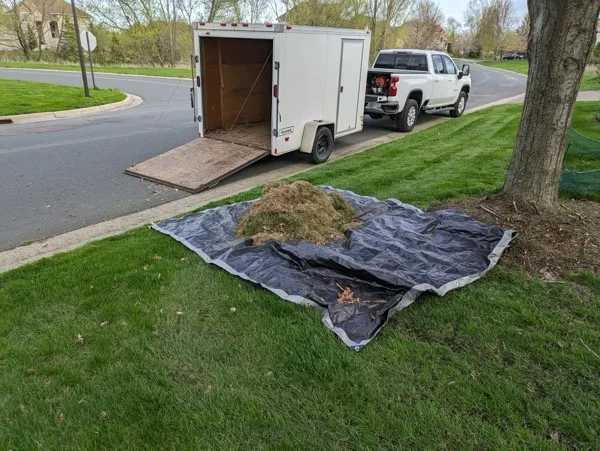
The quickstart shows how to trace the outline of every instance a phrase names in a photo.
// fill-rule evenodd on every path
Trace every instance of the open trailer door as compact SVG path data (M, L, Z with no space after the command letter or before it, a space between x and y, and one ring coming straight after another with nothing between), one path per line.
M262 149L209 138L198 138L190 142L145 161L128 168L125 173L193 193L197 193L214 185L225 178L270 154Z

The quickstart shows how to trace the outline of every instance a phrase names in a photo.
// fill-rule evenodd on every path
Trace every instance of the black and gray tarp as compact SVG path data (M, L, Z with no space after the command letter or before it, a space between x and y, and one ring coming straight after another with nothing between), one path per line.
M242 202L211 209L184 217L166 220L154 225L155 229L176 239L195 252L208 263L215 264L232 274L262 286L285 300L318 308L323 312L323 322L350 347L358 351L378 333L393 313L410 305L422 293L429 291L442 296L450 290L464 286L480 278L494 267L517 232L481 223L457 211L449 210L426 212L394 199L381 200L326 186L320 186L324 191L336 191L354 208L360 211L362 226L348 231L346 242L321 245L296 241L280 242L270 241L254 246L250 239L240 239L233 236L237 222L247 212L251 202ZM340 287L351 290L358 303L338 303Z

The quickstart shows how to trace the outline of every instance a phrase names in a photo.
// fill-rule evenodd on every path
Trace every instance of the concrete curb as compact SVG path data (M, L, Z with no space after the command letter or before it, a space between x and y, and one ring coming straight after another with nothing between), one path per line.
M47 121L55 120L59 119L79 117L106 112L115 111L130 108L140 104L144 101L138 96L125 93L126 97L124 100L107 104L90 107L52 112L47 112L26 114L7 116L0 116L0 121L9 120L14 124L20 124Z
M125 76L134 77L157 78L171 80L178 80L191 81L191 73L190 78L176 77L165 76L155 75L131 74L118 73L112 72L105 72L94 70L94 74L105 75L110 75ZM24 67L20 68L16 67L4 67L0 66L0 70L13 70L17 71L19 70L42 71L56 72L73 73L78 74L80 70L78 66L76 70L54 69L32 68L28 68ZM89 76L92 73L88 72Z
M61 253L73 250L91 242L126 232L133 229L197 209L209 203L227 198L268 182L297 175L314 168L300 163L296 163L267 173L258 174L234 183L219 185L203 192L134 213L92 225L27 245L8 250L0 253L0 273ZM336 161L363 152L376 146L400 139L411 135L405 134L390 133L367 141L343 148L333 154L331 161ZM413 132L414 134L450 119L445 117L437 117L418 125ZM489 107L513 102L521 96L516 96L464 111L469 114Z

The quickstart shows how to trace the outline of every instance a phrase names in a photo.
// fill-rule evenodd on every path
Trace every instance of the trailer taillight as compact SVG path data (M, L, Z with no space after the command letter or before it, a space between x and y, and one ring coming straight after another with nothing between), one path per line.
M203 21L201 21L197 23L201 26L204 26L205 24L205 22Z
M287 30L291 30L292 28L292 26L291 25L287 25L286 28Z
M234 27L238 25L237 24L236 22L232 22L231 25L232 26Z
M196 81L197 87L200 87L201 80L199 75L196 76Z
M248 23L242 23L242 27L248 27Z
M273 97L278 98L278 85L273 85Z
M226 25L226 23L225 22L221 22L220 25L220 26L225 27Z
M273 24L268 22L264 24L266 25L264 26L268 27L272 27L273 25Z

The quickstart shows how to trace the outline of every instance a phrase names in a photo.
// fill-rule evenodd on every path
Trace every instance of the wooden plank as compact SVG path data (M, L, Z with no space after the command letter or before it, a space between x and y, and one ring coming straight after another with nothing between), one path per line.
M270 154L268 151L209 138L199 138L127 169L125 173L193 193L197 193L209 187L258 160Z

